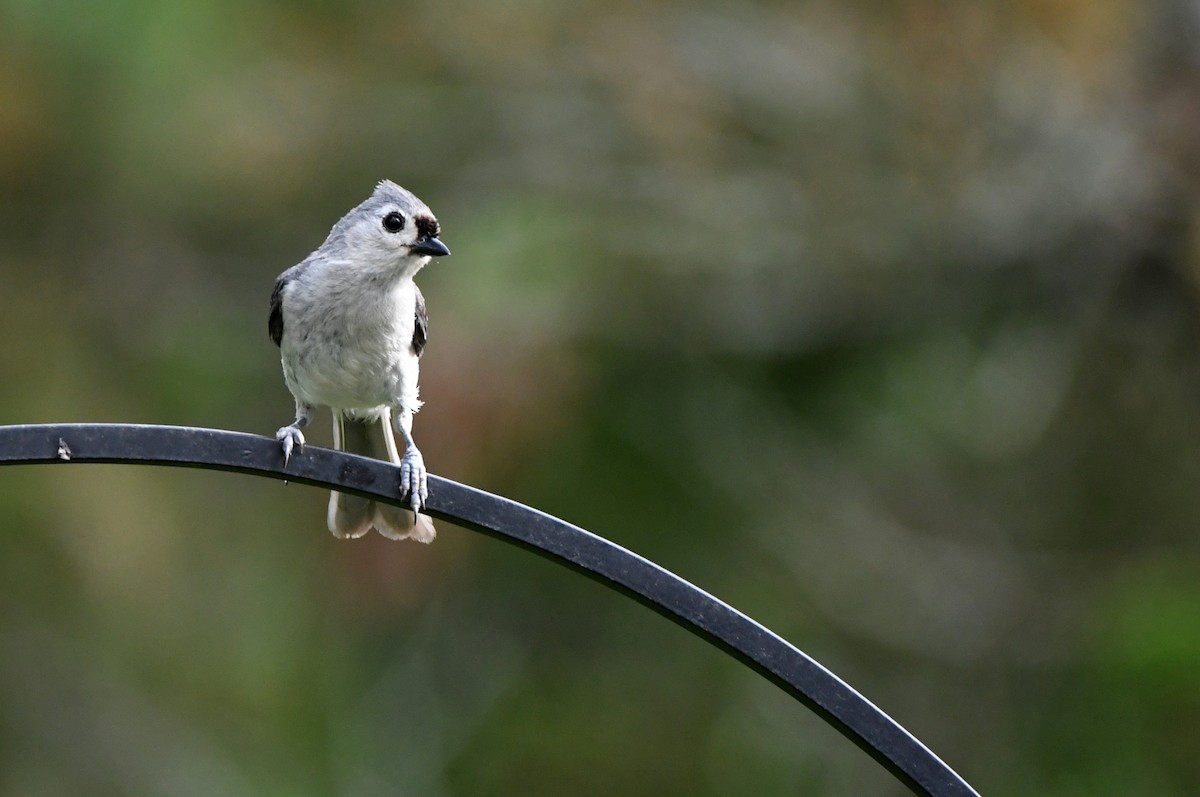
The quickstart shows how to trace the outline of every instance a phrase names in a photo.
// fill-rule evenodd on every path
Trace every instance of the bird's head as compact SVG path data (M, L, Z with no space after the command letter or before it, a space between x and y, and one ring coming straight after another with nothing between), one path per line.
M412 193L390 181L384 180L379 183L370 197L351 211L336 224L322 248L330 255L340 254L365 269L396 270L409 276L414 274L434 257L449 255L450 251L439 239L440 229L437 219L426 205Z

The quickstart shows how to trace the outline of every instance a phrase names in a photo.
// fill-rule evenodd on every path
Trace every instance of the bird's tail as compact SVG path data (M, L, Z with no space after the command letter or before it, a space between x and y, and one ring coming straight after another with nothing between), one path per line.
M431 518L400 507L376 502L370 499L333 491L330 498L327 521L330 531L339 538L359 538L373 527L386 537L399 540L410 538L423 543L430 543L436 535ZM333 436L335 449L388 461L399 465L401 453L397 451L389 411L385 411L377 421L365 421L345 416L334 410L333 415Z

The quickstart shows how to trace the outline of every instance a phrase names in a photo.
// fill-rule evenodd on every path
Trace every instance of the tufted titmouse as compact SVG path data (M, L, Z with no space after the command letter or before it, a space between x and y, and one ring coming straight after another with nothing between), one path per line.
M409 191L387 180L380 182L371 196L337 222L319 249L278 277L270 300L269 335L280 348L285 381L296 402L295 422L276 431L287 463L295 448L302 452L305 440L302 431L320 405L332 410L335 448L371 455L371 434L379 431L388 460L400 466L400 496L408 499L411 511L336 492L331 495L327 520L331 533L342 538L360 537L373 526L386 537L431 542L436 534L431 519L418 513L428 495L426 469L411 434L413 414L419 409L418 388L419 360L428 336L425 302L412 277L432 258L451 254L439 238L439 224L429 208ZM400 457L392 430L401 434L406 448Z

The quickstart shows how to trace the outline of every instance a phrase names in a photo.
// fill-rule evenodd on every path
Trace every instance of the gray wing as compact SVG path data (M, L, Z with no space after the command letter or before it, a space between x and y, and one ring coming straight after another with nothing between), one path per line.
M424 298L419 288L414 285L416 298L415 307L415 320L412 344L414 350L419 358L422 354L428 339L428 317Z
M298 274L304 267L308 260L284 271L276 280L270 299L270 311L268 321L268 329L271 340L280 347L284 331L283 304L283 293L285 288Z
M280 347L284 329L284 323L282 311L282 293L287 281L283 274L276 281L270 298L270 310L268 322L268 329L270 337L275 344Z

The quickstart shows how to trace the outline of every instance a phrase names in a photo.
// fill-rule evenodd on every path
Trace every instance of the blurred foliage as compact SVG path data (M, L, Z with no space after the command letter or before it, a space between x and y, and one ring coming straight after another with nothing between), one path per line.
M559 514L673 568L794 641L881 705L987 795L1192 795L1200 781L1193 745L1200 732L1200 328L1200 9L1190 0L937 3L444 3L0 0L0 422L125 420L272 432L292 411L264 325L269 286L384 176L408 186L435 208L454 256L421 274L433 321L416 434L433 470ZM208 473L89 466L0 472L0 795L903 794L875 763L774 687L638 605L524 553L445 525L433 547L333 540L323 528L324 495L304 487Z

